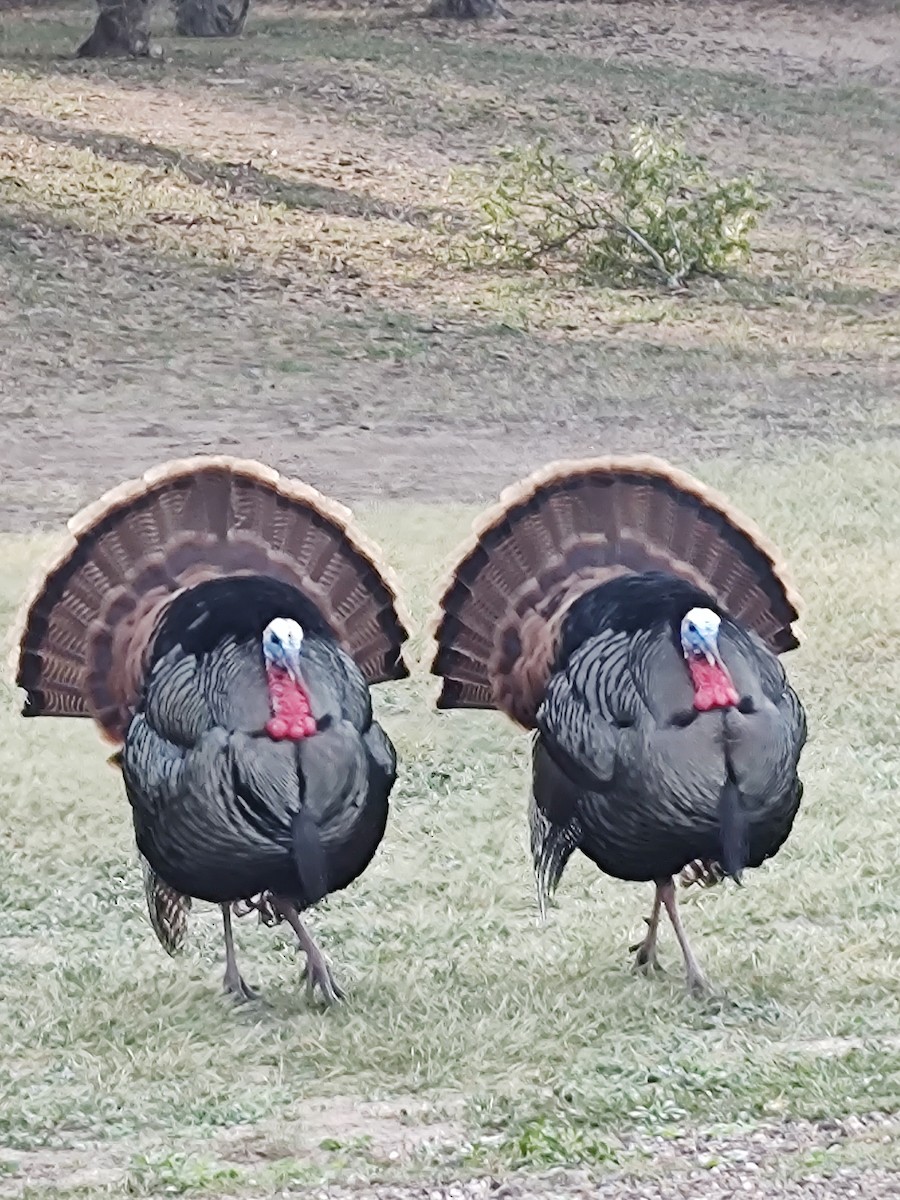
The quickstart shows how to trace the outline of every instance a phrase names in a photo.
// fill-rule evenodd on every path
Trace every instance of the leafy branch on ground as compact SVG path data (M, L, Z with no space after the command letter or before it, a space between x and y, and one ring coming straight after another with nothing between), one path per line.
M585 281L627 284L646 279L678 289L694 274L718 275L750 256L749 234L768 203L749 176L727 179L715 178L701 159L689 153L681 141L642 124L630 129L626 146L616 146L583 168L550 150L546 142L500 151L500 169L489 176L482 170L465 176L482 216L478 226L463 237L456 254L469 264L514 268L549 267L553 262L574 267Z

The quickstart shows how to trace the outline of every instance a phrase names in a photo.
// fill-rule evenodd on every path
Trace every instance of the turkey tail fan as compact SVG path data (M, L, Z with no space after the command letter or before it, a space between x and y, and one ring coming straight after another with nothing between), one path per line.
M730 616L755 631L776 654L799 645L793 626L799 601L777 552L759 530L724 498L687 474L652 456L635 456L552 463L506 491L478 521L442 585L430 632L436 645L430 671L443 679L437 708L499 709L527 728L531 728L556 659L564 614L583 593L621 574L653 570L671 573L710 593Z
M113 489L70 520L68 538L21 609L13 655L16 682L28 692L23 715L93 717L112 742L123 740L154 636L163 613L173 597L202 582L236 576L264 576L295 587L313 607L371 684L409 675L401 650L408 634L393 578L377 550L352 524L350 511L305 484L286 479L260 463L221 456L171 461Z
M160 943L169 955L174 956L182 951L187 937L188 925L192 904L191 898L180 893L163 882L144 858L140 854L146 904L150 921Z

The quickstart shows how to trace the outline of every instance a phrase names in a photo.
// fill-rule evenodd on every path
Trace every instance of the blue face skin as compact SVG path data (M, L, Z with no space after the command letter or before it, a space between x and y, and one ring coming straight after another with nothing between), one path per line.
M709 609L696 608L690 610L683 619L681 626L681 637L682 647L686 657L705 658L710 664L717 663L722 664L718 646L718 635L721 619Z
M302 628L297 621L287 618L274 618L263 632L263 652L267 665L272 665L289 673L296 682L301 683L300 660L304 636Z

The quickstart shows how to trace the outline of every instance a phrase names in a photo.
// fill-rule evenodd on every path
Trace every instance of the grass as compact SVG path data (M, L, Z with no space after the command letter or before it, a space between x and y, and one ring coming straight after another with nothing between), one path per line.
M115 482L170 456L212 450L259 456L350 501L402 576L419 623L432 585L480 502L549 457L615 450L658 450L723 488L785 548L808 604L805 645L787 663L811 713L804 808L787 848L743 887L685 897L685 916L703 961L728 1001L699 1005L684 996L674 945L663 946L670 974L656 982L632 977L627 950L649 905L648 890L608 881L580 860L568 869L547 929L537 927L526 845L527 743L498 717L431 712L434 684L420 675L376 698L403 762L387 838L365 878L311 917L351 997L338 1012L307 1010L290 939L245 920L237 928L242 965L271 1007L234 1009L222 997L218 914L201 908L184 958L166 959L145 920L127 805L88 725L21 721L12 688L0 696L0 1058L0 1196L92 1200L103 1196L303 1194L324 1181L426 1180L574 1165L650 1180L730 1168L760 1144L762 1183L845 1170L897 1171L900 1079L896 866L898 563L898 338L897 3L865 7L681 4L518 3L515 21L477 28L416 21L389 7L287 7L257 2L240 41L174 40L164 5L157 12L163 61L84 63L67 58L93 19L88 3L5 10L0 18L0 403L8 436L0 442L0 530L2 626L62 518ZM687 142L718 173L759 172L773 201L745 273L673 296L642 289L582 288L551 274L460 271L449 245L474 214L454 171L491 161L497 145L548 136L568 156L592 154L635 121L679 119Z
M79 1153L91 1146L86 1193L249 1195L351 1174L377 1177L573 1164L647 1170L649 1138L675 1139L692 1128L731 1134L788 1118L833 1118L895 1110L900 1100L895 869L900 840L891 802L898 782L892 727L900 695L891 649L900 633L900 526L891 493L900 463L895 447L776 460L748 475L736 462L709 463L703 477L724 488L788 550L806 604L804 645L788 666L810 710L812 736L803 762L808 795L789 845L745 886L685 898L686 917L704 961L728 999L699 1005L684 994L674 945L664 947L671 973L658 983L631 976L626 949L649 902L647 889L606 881L585 861L570 866L547 929L537 927L526 850L527 741L495 716L432 713L427 678L379 689L379 710L402 758L389 832L373 866L351 891L328 900L312 919L351 994L343 1009L324 1013L306 1008L289 939L245 922L238 928L244 971L264 989L272 1007L233 1009L219 994L219 924L211 909L196 916L189 954L172 962L158 949L144 915L127 807L93 732L85 723L23 722L7 688L0 723L5 788L0 907L5 984L0 999L7 1091L1 1139L23 1171L38 1162L49 1186L64 1189ZM419 625L442 560L466 529L473 509L384 504L358 514L402 574ZM4 623L44 542L7 537L2 590Z
M862 402L867 425L884 425L895 399L900 271L893 217L898 205L895 138L896 93L882 25L873 17L853 27L857 58L822 66L841 39L840 17L797 14L784 32L776 22L761 49L753 26L691 21L679 12L660 32L652 5L615 9L550 4L529 7L519 28L465 32L376 10L256 7L246 37L237 42L173 40L159 12L164 62L89 64L60 60L89 22L89 8L50 6L8 20L0 37L0 261L16 297L5 342L41 416L58 404L79 415L126 401L117 381L159 393L161 405L204 410L221 402L230 377L251 363L263 395L285 399L302 373L310 391L348 391L346 362L358 363L350 409L361 420L501 422L522 415L538 361L548 419L609 420L597 392L664 420L666 380L687 376L691 401L712 425L730 427L751 394L790 392L770 421L796 414L796 394L817 391L831 410ZM636 120L682 121L687 144L719 172L763 171L772 203L746 276L672 297L638 289L580 288L551 275L464 271L452 259L453 232L473 219L473 198L451 181L458 165L489 162L497 145L545 136L568 155L595 153ZM500 326L516 332L500 346L508 394L490 376ZM743 436L758 442L760 430L741 420ZM821 432L822 421L805 420L804 433ZM449 395L434 384L450 371ZM571 361L580 346L585 369Z

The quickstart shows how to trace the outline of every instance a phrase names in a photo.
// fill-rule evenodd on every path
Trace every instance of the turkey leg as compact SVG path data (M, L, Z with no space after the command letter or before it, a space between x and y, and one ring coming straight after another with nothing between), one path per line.
M234 946L230 906L224 903L221 907L223 917L226 959L226 965L223 986L225 992L233 995L239 1001L255 1000L259 998L257 993L246 983L240 973L237 965Z
M312 1002L315 986L318 984L327 1003L332 1005L345 998L345 994L335 981L330 968L322 952L311 935L301 921L298 911L293 904L282 897L271 896L271 903L276 912L285 919L294 931L302 948L306 954L307 960L302 977L306 979L308 1000Z
M636 969L646 969L659 972L664 970L658 960L656 948L657 944L659 923L663 901L659 886L657 886L652 911L650 917L645 919L648 928L644 940L629 947L631 952L637 952L634 965Z
M678 911L674 880L670 879L657 885L657 896L665 907L683 954L686 970L688 988L694 995L701 996L711 991L709 985L694 955Z

